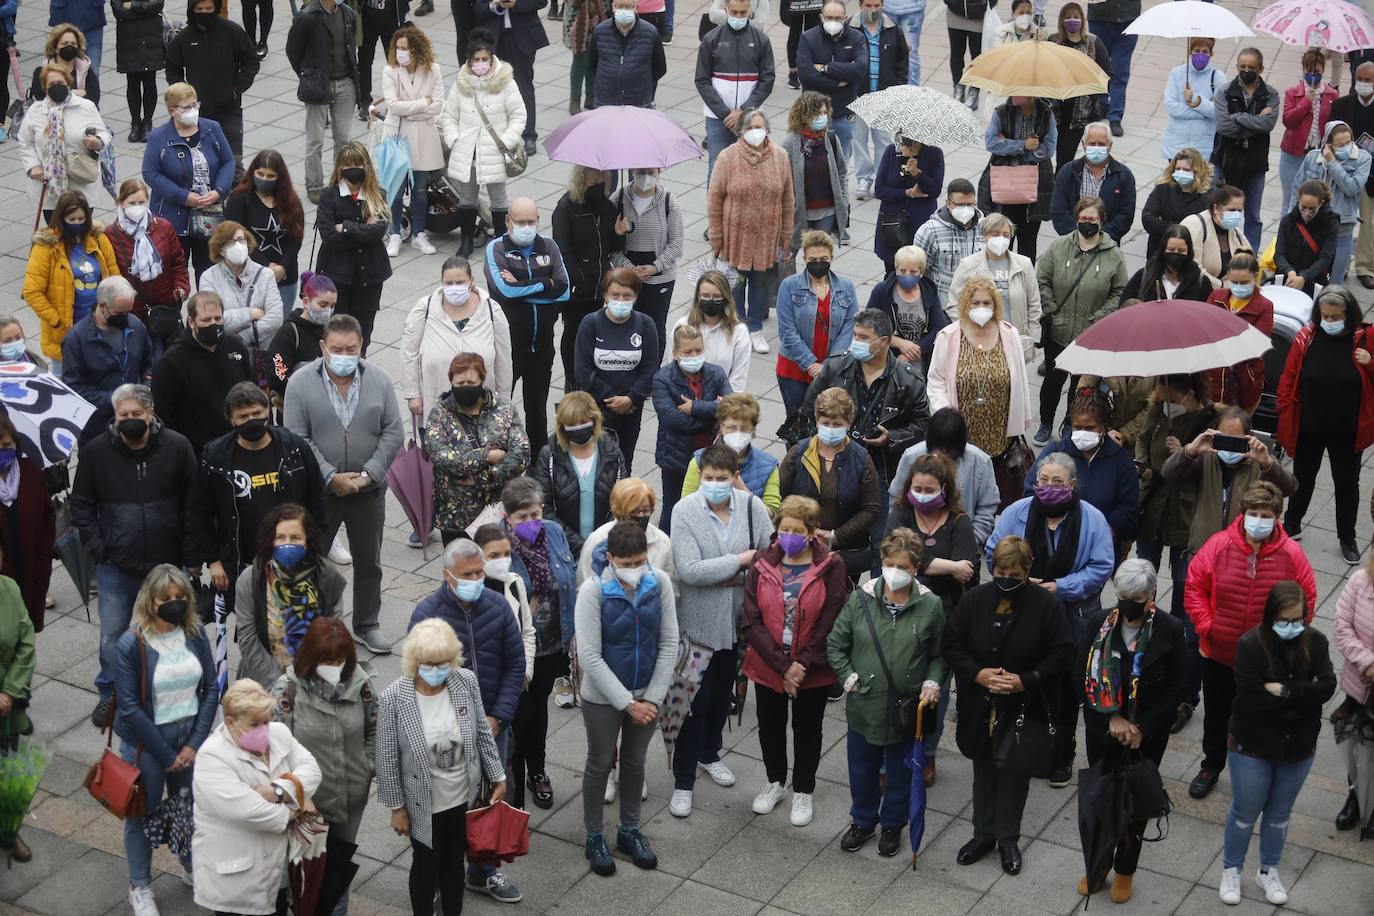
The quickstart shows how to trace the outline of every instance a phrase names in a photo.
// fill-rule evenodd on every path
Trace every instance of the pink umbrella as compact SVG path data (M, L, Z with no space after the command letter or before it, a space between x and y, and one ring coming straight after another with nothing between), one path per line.
M397 456L386 473L386 481L400 503L407 518L420 537L424 559L428 560L428 534L433 527L433 468L422 447L416 441L419 437L418 426L412 418L412 437Z
M1360 6L1341 0L1279 0L1260 11L1253 23L1254 30L1273 35L1290 45L1317 47L1340 53L1374 47L1374 19Z
M564 121L544 139L544 147L550 159L602 170L614 170L636 168L665 168L701 156L701 150L696 140L670 117L656 110L629 106L605 106L581 113Z
M1099 320L1082 332L1056 359L1057 367L1070 373L1105 376L1147 377L1164 374L1188 374L1232 365L1261 356L1273 346L1269 338L1224 307L1195 301L1164 300L1142 303L1119 310Z

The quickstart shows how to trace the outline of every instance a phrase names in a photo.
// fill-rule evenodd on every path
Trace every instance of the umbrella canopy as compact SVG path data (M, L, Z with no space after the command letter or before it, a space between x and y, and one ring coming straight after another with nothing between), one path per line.
M502 801L466 812L467 846L466 854L468 862L479 865L508 863L529 853L529 815L524 811L514 808L505 802Z
M948 94L925 87L903 84L864 94L850 104L851 112L864 120L873 130L901 136L928 145L945 149L960 146L982 146L984 128L972 111Z
M1368 48L1374 45L1374 20L1362 7L1340 0L1280 0L1260 10L1253 22L1254 29L1277 37L1284 42L1291 45L1318 47L1341 53Z
M924 833L927 797L924 773L927 763L927 758L924 742L923 718L925 706L921 703L917 708L917 717L915 738L912 748L905 761L909 769L911 785L909 796L909 830L912 853L912 866L914 871L916 865L917 857Z
M1075 374L1146 377L1167 373L1191 373L1229 366L1261 356L1272 347L1270 339L1224 307L1180 299L1141 303L1115 312L1093 323L1055 361L1062 370Z
M1254 35L1249 27L1225 6L1201 0L1174 0L1158 4L1146 10L1125 29L1125 34L1131 35L1176 38L1206 37L1215 39L1247 37Z
M702 676L715 651L693 643L683 634L679 639L677 655L673 676L665 699L660 707L659 722L668 759L671 764L675 742L690 711L692 703L699 690Z
M669 116L659 111L631 106L605 106L581 113L564 121L544 139L544 145L549 159L604 170L639 168L664 168L702 156L697 140Z
M1025 41L997 46L979 54L965 71L961 83L1005 96L1030 96L1060 100L1088 95L1106 94L1108 76L1090 57L1076 50L1049 41Z
M422 449L417 445L418 431L413 419L413 437L403 448L386 473L386 480L399 501L406 516L416 532L421 533L423 559L428 560L428 539L425 535L433 528L433 470L432 465Z
M411 172L411 157L408 141L397 134L383 138L375 144L372 155L378 182L381 186L388 204L392 204L403 189L406 180Z
M1103 760L1095 765L1078 771L1078 823L1088 888L1090 893L1104 881L1107 871L1111 868L1116 847L1126 834L1130 819L1131 805L1128 783L1124 769L1116 766L1108 767Z
M4 363L0 368L0 403L15 426L21 440L21 451L27 455L41 460L45 468L66 460L77 442L85 426L95 411L95 406L52 374L29 374L33 367L24 363Z

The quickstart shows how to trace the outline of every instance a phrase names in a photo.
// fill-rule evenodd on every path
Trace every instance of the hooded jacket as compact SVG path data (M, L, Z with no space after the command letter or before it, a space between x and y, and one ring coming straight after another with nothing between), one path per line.
M374 771L376 728L376 698L370 672L358 661L350 677L337 685L331 685L319 678L301 679L289 668L271 688L276 702L273 718L287 725L297 740L314 755L323 777L313 800L328 824L345 824L355 819L367 804Z
M475 77L467 63L460 67L445 101L438 123L444 145L451 149L447 163L448 178L459 183L472 179L481 184L503 183L508 180L500 150L482 121L479 107L508 150L520 146L526 121L525 108L510 64L493 56L491 70L485 80Z
M520 629L504 595L486 588L472 604L461 604L449 584L443 584L416 606L407 629L426 619L440 618L452 626L461 644L464 666L476 674L485 714L507 724L513 720L517 703L524 689L525 651Z
M189 329L185 329L177 340L154 363L151 387L158 415L168 427L186 436L198 455L209 441L231 431L224 409L225 397L235 383L256 381L253 363L243 343L234 335L222 334L214 352L208 350L195 339Z
M297 99L307 104L326 105L334 101L331 76L333 46L328 27L325 23L326 12L321 0L312 0L293 18L286 42L286 56L298 79ZM343 43L348 63L350 78L356 81L358 72L357 47L357 12L347 3L340 3L336 6L341 10L344 33Z
M253 83L259 71L259 61L251 39L239 23L217 14L208 29L202 29L195 24L194 7L199 0L188 0L186 15L187 26L179 31L166 49L166 76L168 83L189 82L196 90L197 96L207 116L223 110L241 110L243 97ZM216 0L216 13L223 9L225 0Z
M65 242L49 228L45 227L33 235L22 288L22 297L41 321L40 337L43 355L51 359L61 359L62 343L73 323L75 284L70 264L70 251ZM98 262L102 278L120 275L120 270L113 249L100 224L94 221L82 244L90 256Z
M288 380L295 369L320 357L322 351L320 345L323 339L323 326L307 319L302 308L297 308L289 313L269 344L267 357L270 363L268 382L273 391L284 397Z
M1049 318L1048 339L1065 348L1085 329L1099 319L1115 311L1128 278L1125 261L1118 245L1109 234L1101 234L1097 245L1085 252L1079 245L1076 229L1070 227L1068 233L1055 240L1040 256L1037 265L1037 277L1041 294L1042 313Z
M773 543L756 557L745 579L741 634L752 650L744 655L743 673L751 680L779 693L783 692L783 675L794 661L807 669L800 688L808 689L835 684L835 674L827 658L826 640L849 594L845 567L841 558L818 540L812 540L810 564L803 576L792 621L790 645L784 649L783 638L786 614L782 580L783 551L775 538Z
M1344 226L1358 223L1361 199L1371 172L1371 155L1352 141L1348 146L1351 151L1351 158L1344 160L1337 158L1327 162L1322 152L1336 126L1347 126L1345 122L1333 119L1327 122L1321 147L1308 152L1294 177L1291 187L1294 200L1301 185L1309 179L1321 180L1329 187L1331 194L1329 205Z
M584 541L580 531L580 510L581 490L578 476L568 451L552 441L542 447L529 473L541 489L544 498L543 509L545 518L557 521L565 531L573 558L580 555ZM610 493L616 483L627 476L624 459L613 431L604 430L596 449L597 462L594 489L593 529L611 520Z

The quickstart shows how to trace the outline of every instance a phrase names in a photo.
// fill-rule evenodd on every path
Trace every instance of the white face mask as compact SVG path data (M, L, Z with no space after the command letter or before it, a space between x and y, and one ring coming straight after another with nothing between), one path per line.
M504 579L510 569L511 559L508 555L507 557L495 558L486 560L484 566L485 575L489 578L499 580Z
M1367 99L1374 94L1374 83L1360 82L1355 82L1355 90L1360 98Z
M235 266L242 266L248 259L249 254L248 245L244 242L233 242L224 249L224 257L231 264Z
M122 208L123 216L130 222L136 224L141 222L148 212L148 205L127 205Z
M882 577L889 590L900 591L909 587L912 581L912 574L897 567L882 566Z
M443 295L446 301L452 305L460 305L466 302L470 293L470 284L445 284L443 287Z
M833 37L838 36L843 30L844 26L844 22L837 22L828 20L822 23L824 31L829 35Z
M408 50L402 49L398 49L396 52L396 57L398 65L403 66L408 66L411 61L411 56Z
M972 221L976 214L976 207L968 205L952 207L948 210L952 218L961 225L966 225Z
M198 125L199 114L199 110L189 110L179 112L176 117L179 123L188 127L194 127Z
M316 673L320 679L331 685L337 686L341 680L344 665L334 665L318 664L316 667Z
M646 570L646 566L642 564L641 565L632 567L624 567L614 566L614 573L621 581L626 586L632 589L638 588Z
M1032 16L1028 14L1022 14L1014 18L1014 23L1017 30L1021 31L1025 31L1029 30L1032 24Z
M725 433L722 437L723 443L739 454L751 446L752 440L752 435L746 432L740 431Z
M1010 244L1010 239L1004 236L990 236L986 240L986 246L988 251L995 257L1001 257L1005 255L1009 248Z
M1161 403L1161 410L1164 415L1169 418L1177 418L1186 413L1186 409L1183 404L1168 402Z
M763 128L752 128L743 132L742 136L746 143L753 147L759 147L767 138L767 131Z
M645 174L639 174L634 178L635 183L639 190L647 192L655 189L658 181L657 176Z
M970 308L968 318L980 327L985 326L992 319L994 312L993 308L984 306Z
M1082 452L1090 451L1096 448L1101 442L1101 434L1094 431L1086 430L1074 430L1070 437L1073 444L1077 448Z

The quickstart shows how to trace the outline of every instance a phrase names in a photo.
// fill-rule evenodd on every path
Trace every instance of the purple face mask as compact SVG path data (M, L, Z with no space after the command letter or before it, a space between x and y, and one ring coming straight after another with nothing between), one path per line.
M802 551L805 547L809 539L806 535L791 533L780 533L778 536L779 545L787 556L794 556Z
M1073 489L1065 484L1054 484L1042 485L1036 484L1033 489L1036 499L1046 506L1058 506L1069 502L1073 496Z
M516 535L527 543L533 544L538 535L543 529L543 519L530 519L521 522L515 525L513 530Z
M932 494L920 494L913 491L908 491L908 499L919 514L937 514L946 507L946 497L942 490Z
M1078 34L1082 28L1082 20L1075 18L1064 19L1063 24L1066 32L1070 34Z

